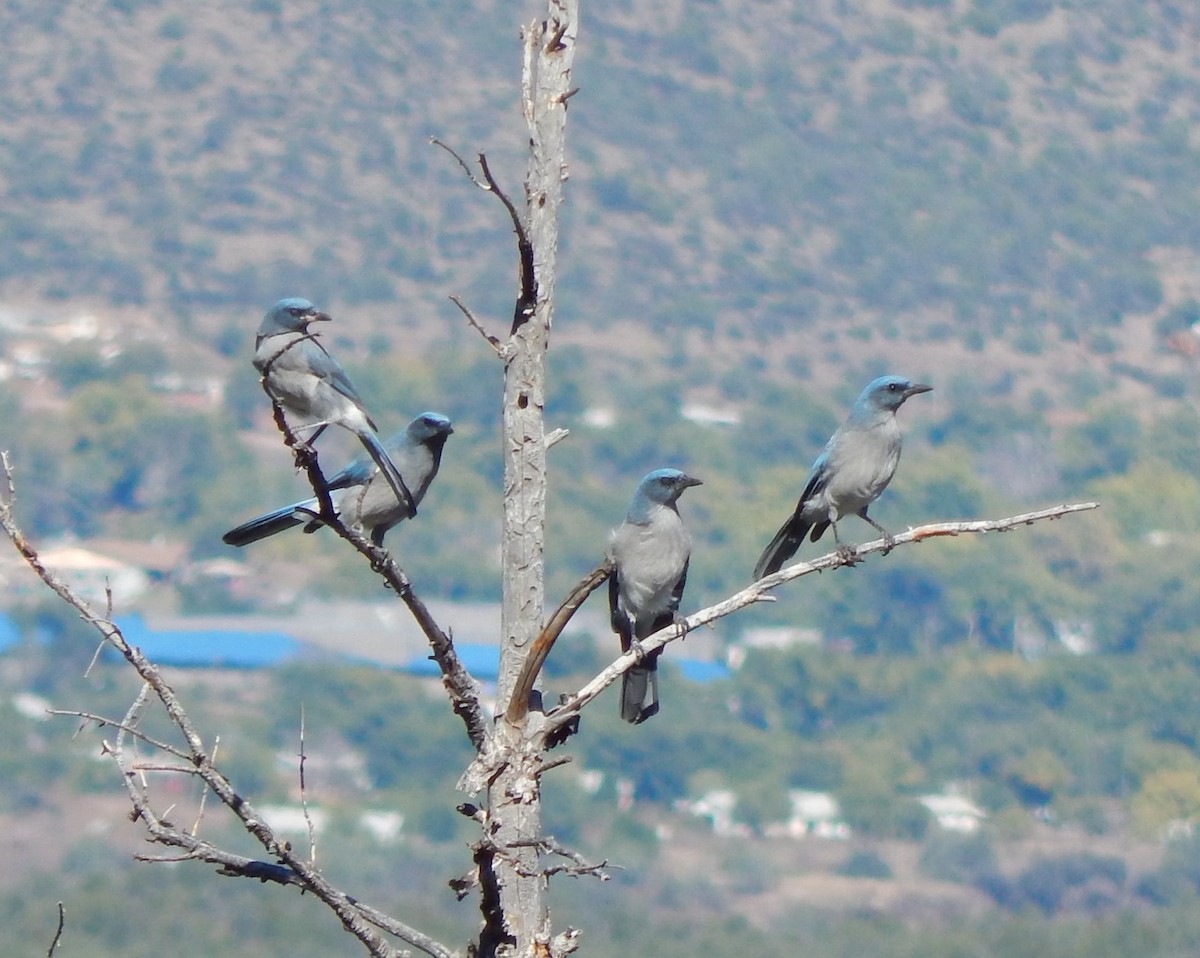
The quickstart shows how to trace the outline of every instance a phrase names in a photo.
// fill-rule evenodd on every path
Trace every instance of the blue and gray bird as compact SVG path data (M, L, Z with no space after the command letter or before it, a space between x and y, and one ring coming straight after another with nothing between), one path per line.
M415 514L416 502L376 435L376 427L367 412L361 398L341 366L307 330L311 323L332 320L328 314L318 311L312 303L302 298L288 298L279 301L266 313L258 331L253 365L262 373L271 394L297 422L291 425L295 434L308 433L307 442L312 443L328 425L340 425L357 435L399 500L408 503L411 512Z
M793 514L776 535L759 559L754 571L755 580L779 570L796 552L811 529L811 541L819 540L827 528L832 527L839 551L846 551L837 535L837 520L848 514L858 515L880 532L889 548L892 538L890 533L868 516L867 509L884 491L893 477L901 455L902 437L896 417L897 410L911 396L930 391L932 387L895 376L883 376L872 381L856 400L846 421L836 430L811 468L807 483Z
M414 514L407 504L399 500L370 459L362 452L327 483L338 518L348 527L355 528L368 536L377 545L382 547L384 535L394 526ZM406 429L387 440L385 447L391 459L406 477L414 505L421 502L438 471L445 441L453 431L450 419L437 413L426 412L413 419ZM321 526L318 500L314 497L254 518L227 532L222 538L226 544L241 547L299 525L305 525L305 532L311 533Z
M619 635L623 653L633 649L640 654L640 641L674 622L684 589L692 543L677 510L677 500L685 489L702 483L675 468L652 471L639 483L624 522L611 534L609 555L615 565L608 584L612 627ZM657 664L662 648L648 654L622 676L620 714L627 722L638 724L658 712Z

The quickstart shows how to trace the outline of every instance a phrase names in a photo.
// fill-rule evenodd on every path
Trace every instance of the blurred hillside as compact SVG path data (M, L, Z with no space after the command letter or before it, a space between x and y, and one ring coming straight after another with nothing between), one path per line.
M816 627L876 650L881 619L903 649L975 638L1010 646L1021 616L1052 637L1072 622L1094 623L1102 647L1132 648L1149 629L1133 598L1156 588L1181 629L1192 605L1148 555L1188 565L1171 535L1197 527L1200 423L1194 409L1199 277L1195 251L1197 70L1191 56L1200 18L1182 5L1110 3L1079 8L1037 0L906 0L890 3L632 5L586 10L568 147L572 163L548 414L574 434L553 453L551 591L561 591L594 564L638 477L661 464L681 464L707 481L683 505L698 540L688 595L698 605L738 585L799 491L807 465L864 381L886 368L935 383L937 391L904 409L909 451L879 516L891 526L1104 493L1107 514L1018 544L899 557L846 583L811 585L804 606L755 610L749 617ZM306 495L280 446L247 356L262 311L280 295L306 294L337 317L325 334L388 433L429 407L456 420L443 471L417 521L391 535L422 589L456 598L495 598L499 465L495 452L500 367L446 298L456 292L498 329L512 310L515 256L503 210L470 185L430 133L470 154L485 148L502 182L520 191L523 133L516 100L519 48L512 10L492 2L451 14L441 4L255 2L194 8L124 0L94 6L11 2L0 13L0 69L4 77L0 270L1 401L28 528L37 535L183 540L194 557L250 558L274 589L238 602L283 603L309 587L337 594L378 588L313 535L233 553L219 534L252 513ZM321 443L330 469L353 448L333 435ZM222 597L193 587L182 605L207 609Z
M672 463L705 479L680 505L696 540L684 609L695 609L745 583L758 552L793 505L810 462L863 383L886 370L935 384L902 411L907 451L895 483L872 513L889 528L1097 497L1101 511L1005 536L938 542L801 582L702 637L718 652L742 640L743 665L728 682L690 688L668 662L665 712L644 737L602 707L573 744L603 789L556 781L551 827L563 840L630 865L612 898L555 890L603 923L601 953L627 954L645 912L693 926L655 930L657 954L790 953L801 936L815 954L1182 955L1193 942L1200 881L1200 728L1196 715L1200 542L1198 148L1200 12L1182 3L1124 0L819 0L585 4L568 136L570 168L548 414L573 434L552 451L547 569L553 599L593 566L642 473ZM307 295L337 318L323 333L389 434L423 408L448 412L457 429L420 516L388 537L422 595L487 601L497 594L499 364L446 298L456 292L496 331L506 328L515 288L515 250L502 208L470 185L431 133L469 156L485 149L501 182L519 196L525 138L517 101L520 17L511 4L311 0L183 5L151 0L13 0L0 8L0 422L0 448L12 451L21 521L38 542L83 539L104 556L140 553L148 612L298 611L302 599L380 598L378 581L321 533L229 550L219 535L250 515L307 494L275 432L248 356L259 316L280 295ZM282 802L290 779L275 752L295 747L291 704L302 699L374 763L374 786L354 801L394 803L410 816L406 852L362 851L387 895L435 885L462 844L452 806L452 732L395 737L391 729L444 721L385 673L355 677L327 671L204 677L196 698L245 736L226 731L240 780ZM83 747L66 758L23 726L4 754L0 808L21 838L24 816L112 789ZM124 707L115 683L73 689L92 648L64 626L55 643L5 658L4 691ZM794 848L767 836L797 789L836 796L855 842ZM919 799L961 785L989 815L981 840L946 843ZM677 804L732 792L740 839L708 835ZM546 684L573 689L613 646L556 648ZM59 870L91 889L111 880L111 849L76 845ZM163 952L156 935L98 922L96 955ZM236 919L213 923L217 951L269 910L249 893ZM151 900L150 914L178 915L192 873ZM39 915L63 877L29 886L20 915ZM15 610L31 635L64 617L33 605ZM322 462L334 469L354 445L333 434L321 440ZM15 607L25 569L1 566L0 580ZM744 916L788 915L780 941ZM849 917L812 906L824 888ZM875 535L851 519L848 540ZM621 809L623 779L637 803Z
M667 365L731 400L745 400L744 380L761 375L851 390L881 363L945 383L964 375L979 389L1068 410L1098 388L1137 398L1178 398L1190 391L1192 361L1165 353L1167 339L1197 318L1196 68L1193 58L1200 16L1185 3L1115 0L1083 6L1044 0L831 0L815 3L611 3L586 12L570 134L571 176L558 341L593 344L591 389L601 393L614 367L651 376ZM230 343L279 295L301 293L331 308L363 349L427 350L461 323L445 296L458 291L486 316L506 317L514 284L511 242L501 210L470 188L447 156L426 142L434 133L469 155L485 149L508 188L519 193L523 136L517 105L516 13L486 0L463 12L435 3L356 2L212 4L197 8L140 0L85 5L13 1L0 14L4 88L0 177L6 193L0 298L27 309L55 301L101 308L117 325L186 335L190 349Z

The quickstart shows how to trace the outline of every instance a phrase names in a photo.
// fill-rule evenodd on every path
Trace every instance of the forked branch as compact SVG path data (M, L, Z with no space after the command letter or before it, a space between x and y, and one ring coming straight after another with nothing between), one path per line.
M289 447L295 450L298 466L304 469L320 505L319 515L322 522L350 544L369 561L372 568L406 605L429 642L433 659L439 667L453 710L464 723L469 739L478 751L483 749L488 733L488 726L481 703L479 686L458 657L451 636L440 627L425 604L414 591L410 580L388 550L343 523L332 504L316 452L310 446L300 443L289 426L278 404L274 403L276 424Z
M519 724L528 712L530 695L544 662L557 639L574 614L592 592L607 580L612 571L611 560L606 559L574 587L545 625L531 647L515 685L506 712L506 718L510 723Z
M463 157L451 147L436 137L430 137L430 143L444 150L454 158L474 185L496 196L504 206L512 224L518 247L520 288L514 311L514 317L510 335L515 333L533 315L537 300L537 284L534 266L534 251L527 227L515 205L499 185L490 168L486 155L481 152L476 157L483 176L483 181L476 177ZM455 297L451 297L467 315L469 321L482 333L482 328L461 303ZM505 356L496 338L484 333L499 355ZM562 33L557 42L561 43Z

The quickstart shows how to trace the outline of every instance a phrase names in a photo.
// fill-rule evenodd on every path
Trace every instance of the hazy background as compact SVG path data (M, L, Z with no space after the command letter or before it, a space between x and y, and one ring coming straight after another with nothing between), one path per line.
M563 884L563 919L584 928L597 953L626 954L646 922L657 954L1010 955L1173 955L1193 946L1200 854L1188 836L1200 813L1199 598L1194 587L1200 507L1198 148L1200 10L1173 2L1013 0L608 2L584 5L568 135L569 170L548 415L573 436L554 450L548 563L552 597L593 566L638 477L673 464L705 479L681 506L696 539L685 609L709 603L745 583L758 552L794 504L809 464L853 397L873 375L895 371L936 386L901 412L909 443L896 483L872 513L889 528L1098 497L1101 512L1000 538L925 545L803 584L704 635L703 655L718 659L766 626L807 644L750 652L734 678L701 686L670 672L663 715L636 731L591 715L575 742L579 768L603 772L600 786L564 771L554 832L628 868L604 888ZM488 156L503 186L520 197L525 134L518 107L519 25L541 10L492 2L174 2L14 0L0 5L0 446L12 451L25 529L41 543L139 544L161 580L121 611L293 615L304 598L384 600L374 578L320 534L234 552L218 540L231 524L304 492L276 435L249 359L259 317L281 295L305 295L336 317L325 336L388 433L425 408L449 413L457 428L420 518L389 540L423 595L484 603L497 598L499 364L446 297L458 293L497 334L507 329L517 281L509 221L427 137ZM345 937L301 903L184 868L124 867L130 848L110 770L90 760L97 744L12 712L2 793L22 880L2 903L25 942L50 941L56 895L77 903L88 956L239 949L245 955L324 949ZM283 802L294 775L273 756L295 748L296 700L327 705L331 755L356 754L367 779L335 776L325 799L351 822L365 805L405 809L404 843L390 849L346 829L325 847L360 870L346 880L406 916L435 912L462 939L476 919L439 884L467 866L450 786L464 756L452 720L409 677L293 666L273 673L180 672L202 710L210 703L245 777ZM20 639L4 660L4 692L121 711L127 683L115 666L80 684L91 646L6 564L7 608ZM835 795L852 839L764 839L798 789ZM963 839L942 833L917 799L953 787L987 813L983 829ZM733 791L735 834L718 837L672 803ZM602 662L585 642L551 664L556 690ZM131 934L122 905L136 894L163 926ZM323 439L332 467L352 446Z

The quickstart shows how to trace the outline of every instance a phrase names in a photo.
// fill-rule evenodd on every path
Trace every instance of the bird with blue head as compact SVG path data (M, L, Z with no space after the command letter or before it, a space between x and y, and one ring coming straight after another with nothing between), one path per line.
M665 468L648 473L639 483L625 518L610 536L609 556L614 568L609 580L611 626L619 636L622 652L635 651L640 661L623 674L619 714L627 721L637 725L658 712L657 667L662 648L642 656L639 641L674 623L686 582L692 542L678 512L677 502L683 491L702 482L677 469Z
M753 571L756 580L779 570L796 552L808 534L811 542L819 540L828 528L832 528L839 551L848 559L853 558L853 547L843 546L838 536L837 521L850 513L859 516L880 532L885 541L885 552L890 550L893 536L869 516L867 510L880 496L893 478L901 455L902 437L896 414L905 401L913 396L931 391L933 387L893 375L879 377L867 385L852 406L849 416L834 433L812 466L803 492L793 513L761 555Z
M377 465L398 499L407 503L411 513L415 514L416 502L377 436L375 424L367 412L364 402L340 364L330 355L309 330L310 324L330 321L331 317L303 298L287 298L279 301L265 314L257 333L253 363L262 375L270 394L286 412L292 432L312 443L328 425L338 425L354 433Z
M384 537L391 528L415 514L408 503L399 498L370 458L362 452L327 482L335 512L343 524L368 536L377 546L382 546ZM454 428L447 417L435 412L425 412L413 419L405 429L386 440L383 445L391 460L401 472L411 493L413 506L422 502L439 469L444 445ZM303 524L307 534L322 526L318 500L313 497L253 518L229 531L222 538L226 544L241 547Z

